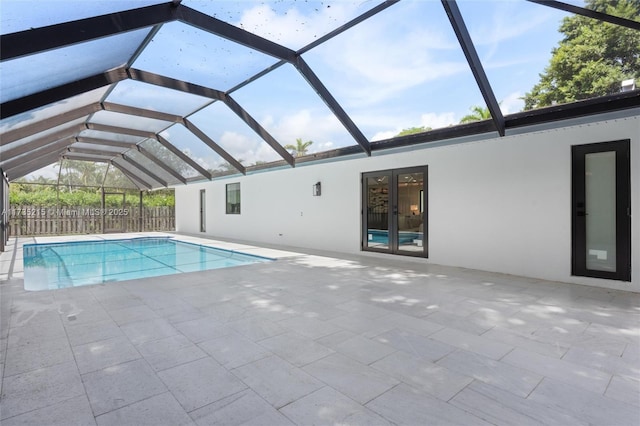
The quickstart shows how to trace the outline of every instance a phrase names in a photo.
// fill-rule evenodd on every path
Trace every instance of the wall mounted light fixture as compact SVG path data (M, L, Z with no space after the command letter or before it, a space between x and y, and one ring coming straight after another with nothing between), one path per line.
M312 185L312 190L313 196L321 196L321 182L317 182L316 184Z

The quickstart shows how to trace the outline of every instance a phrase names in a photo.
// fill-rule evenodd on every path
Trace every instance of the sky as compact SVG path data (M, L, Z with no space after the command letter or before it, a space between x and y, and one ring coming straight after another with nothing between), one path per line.
M484 102L440 1L432 0L403 0L323 44L301 55L369 141L391 138L405 128L422 126L440 128L455 124L475 105L484 106ZM458 4L503 113L515 113L523 108L522 96L536 84L560 38L557 28L566 13L520 0L459 0ZM309 152L319 152L355 144L354 139L292 65L286 64L230 95L283 145L294 144L297 138L314 141ZM165 24L132 67L225 91L279 60L270 56L178 22ZM382 0L294 1L238 1L182 0L183 4L295 50L300 48L379 4ZM107 101L184 115L197 111L189 119L245 165L280 159L276 153L223 104L133 81L124 81L109 94ZM74 19L158 3L151 0L106 1L84 0L4 0L0 3L1 29L3 34ZM79 70L91 76L99 66L118 67L144 33L139 31L69 48L61 55L50 55L45 62L51 65L34 67L23 81L26 88L35 80L45 88L72 76L64 68L87 58L81 52L92 52L90 65L82 65ZM179 124L166 130L161 134L205 167L214 169L224 161ZM18 72L33 60L27 57L24 63L4 63L0 70L15 79L3 86L3 97L12 96ZM101 112L91 121L118 124L121 114ZM0 128L10 127L3 121Z

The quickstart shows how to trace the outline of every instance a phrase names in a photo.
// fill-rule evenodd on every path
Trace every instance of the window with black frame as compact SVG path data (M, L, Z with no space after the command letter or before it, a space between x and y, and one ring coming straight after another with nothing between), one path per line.
M241 204L240 183L226 184L226 214L240 214L241 210L240 208Z

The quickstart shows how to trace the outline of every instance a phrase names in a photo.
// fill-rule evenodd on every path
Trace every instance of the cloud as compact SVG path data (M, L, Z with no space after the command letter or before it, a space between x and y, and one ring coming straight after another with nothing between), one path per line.
M492 59L499 49L502 43L523 36L552 21L557 23L557 16L548 8L537 8L514 2L501 2L499 7L494 8L494 12L490 18L482 20L478 19L471 20L469 30L472 40L476 46L487 46L488 48L483 54L482 60L486 63L488 60Z
M371 139L372 141L388 139L394 137L404 129L416 126L422 126L429 127L433 129L441 128L450 126L459 122L459 120L454 112L446 112L442 113L426 113L420 115L419 124L414 124L406 125L406 117L395 117L395 122L396 124L393 130L381 130L374 134Z
M309 148L309 152L320 152L340 146L355 144L355 142L351 136L347 134L345 129L333 114L320 114L308 109L304 109L285 116L276 122L272 116L266 117L263 122L272 124L269 127L273 136L283 145L294 144L296 139L300 138L304 141L311 140L315 143Z
M507 97L503 99L500 105L502 113L506 115L507 114L518 112L523 110L524 106L524 100L520 98L524 96L520 91L516 92L510 93Z
M202 157L200 157L193 155L193 154L189 148L184 148L186 149L182 149L182 152L197 163L197 164L206 169L210 169L211 168L210 163Z
M384 131L378 132L372 136L371 140L374 141L380 140L389 139L393 137L399 133L402 129L396 129L398 130L388 131Z
M469 70L459 45L451 30L441 25L423 25L419 20L418 15L429 10L427 1L405 7L401 4L392 7L380 14L388 19L375 19L375 25L367 21L333 39L320 48L309 53L309 60L312 67L317 68L320 77L325 79L346 107L380 104L391 98L397 98L405 91L416 90L418 86L428 83L432 83Z
M257 137L253 137L230 131L226 131L222 135L219 141L219 145L221 146L231 155L237 160L241 160L242 164L247 165L253 164L257 161L273 161L281 158L277 152L268 144ZM219 164L226 162L221 159Z
M278 12L269 3L256 6L244 11L236 25L248 31L286 46L296 49L308 44L349 20L358 8L356 4L340 3L335 2L329 7L320 7L303 11L297 5Z
M447 112L438 114L434 113L428 113L421 115L421 125L434 129L446 127L450 125L458 123L458 121L455 117L455 113L451 112Z

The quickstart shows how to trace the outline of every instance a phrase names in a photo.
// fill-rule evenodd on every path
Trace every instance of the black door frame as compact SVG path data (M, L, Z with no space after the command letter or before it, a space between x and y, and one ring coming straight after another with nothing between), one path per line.
M206 232L206 190L202 188L199 192L199 227L200 232Z
M428 235L428 199L428 165L419 166L395 169L390 169L361 173L361 240L360 242L361 250L408 256L428 258L428 248L429 244ZM423 201L422 221L423 225L423 251L408 251L399 249L398 234L398 176L402 174L408 174L411 173L423 173L423 193L422 197ZM368 214L367 210L368 204L367 177L368 178L374 176L388 176L389 180L388 229L388 236L389 240L387 249L374 247L369 247L367 243L368 233Z
M630 139L572 146L572 275L626 281L631 281L631 191L630 168ZM586 218L589 206L586 206L585 179L585 154L609 152L616 151L616 271L614 272L587 269L586 260Z

